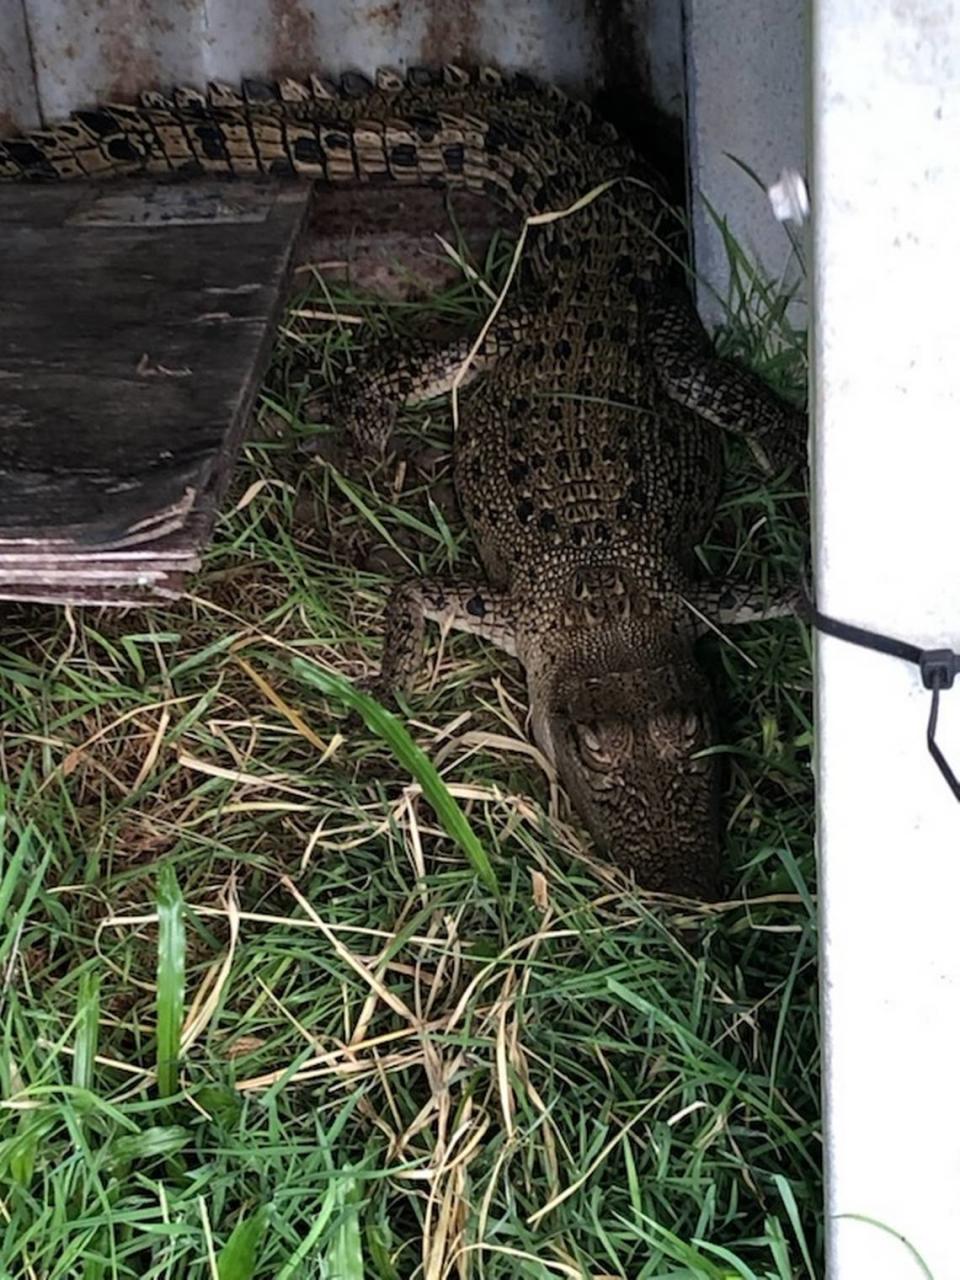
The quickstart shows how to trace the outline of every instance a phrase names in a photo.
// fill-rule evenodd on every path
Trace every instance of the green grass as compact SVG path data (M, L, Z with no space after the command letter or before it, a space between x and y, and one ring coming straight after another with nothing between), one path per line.
M376 306L340 285L311 285L310 305L369 318L364 328L290 316L258 411L264 438L250 445L193 596L170 609L119 615L9 607L0 632L3 826L0 871L0 1276L21 1278L395 1278L812 1277L820 1273L821 1210L809 652L802 626L783 620L705 643L704 656L721 696L728 773L726 851L738 883L729 903L709 908L653 903L592 855L525 736L523 687L516 664L466 636L430 637L432 664L394 741L375 719L348 727L343 683L374 671L388 580L408 570L469 572L474 557L451 497L449 420L437 405L403 415L395 458L362 479L339 471L332 428L322 460L306 468L294 451L309 388L341 368L349 342L385 331L463 324L490 304L469 280L428 304ZM760 484L742 453L731 447L731 487L702 557L716 572L732 566L775 584L795 575L805 555L804 503L788 488ZM793 394L803 383L803 336L790 331L777 301L747 270L723 343ZM481 273L502 280L507 248L496 241Z

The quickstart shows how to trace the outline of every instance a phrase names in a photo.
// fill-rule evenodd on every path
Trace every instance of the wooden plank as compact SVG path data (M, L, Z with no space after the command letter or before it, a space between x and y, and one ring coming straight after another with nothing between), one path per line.
M133 582L116 585L99 584L92 587L73 583L50 586L40 583L31 583L29 587L15 584L7 585L0 581L0 601L26 601L43 604L122 607L136 607L174 600L184 591L186 584L183 575L170 575L141 586Z
M107 599L122 582L160 580L177 566L191 565L208 534L270 350L294 251L312 197L308 185L202 181L138 182L0 188L3 264L0 274L0 596L27 583L31 573L44 599L66 588L71 573L84 588L70 598L92 598L101 582Z

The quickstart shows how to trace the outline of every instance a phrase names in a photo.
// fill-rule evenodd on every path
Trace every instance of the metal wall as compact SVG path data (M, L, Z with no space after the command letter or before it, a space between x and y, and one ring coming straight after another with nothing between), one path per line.
M0 126L32 127L41 119L52 121L97 99L128 100L141 89L179 82L201 86L212 77L234 81L243 76L296 74L320 67L332 71L461 61L523 68L573 89L591 91L626 77L666 112L680 119L683 109L682 5L679 0L0 0Z
M727 289L727 264L723 242L702 199L728 218L734 234L774 279L791 270L788 241L771 216L763 191L756 188L731 157L747 164L768 183L785 163L803 169L808 0L0 0L0 134L63 118L73 109L101 100L130 101L141 89L255 77L395 66L490 62L507 68L522 68L588 96L604 89L619 94L617 123L624 124L623 109L643 98L668 117L643 144L652 160L679 178L681 128L687 127L696 270L722 297ZM713 323L723 316L709 287L698 298L704 317Z

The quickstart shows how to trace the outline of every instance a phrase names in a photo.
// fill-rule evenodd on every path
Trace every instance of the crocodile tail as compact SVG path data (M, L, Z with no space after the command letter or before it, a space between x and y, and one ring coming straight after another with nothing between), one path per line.
M574 176L587 173L593 182L636 163L611 126L597 120L588 106L521 75L506 76L489 67L470 71L450 65L439 71L412 69L406 77L385 68L372 81L351 71L336 85L315 74L306 80L245 81L239 89L213 82L205 93L180 87L167 94L145 92L136 106L108 103L77 112L66 122L20 136L0 139L0 181L36 181L140 175L294 176L331 184L399 184L461 188L482 192L527 214L555 207L558 200L580 195Z
M671 253L663 247L677 230L657 177L590 107L524 75L448 66L440 70L378 71L374 81L350 71L336 85L315 74L304 80L244 81L240 88L211 82L205 94L191 88L142 94L138 105L105 104L75 113L67 122L18 137L0 139L0 181L34 181L131 176L290 177L332 185L401 185L465 189L483 194L523 217L568 208L591 191L610 183L611 189L576 218L543 225L533 236L534 275L546 284L553 277L555 259L575 259L586 269L646 279L663 272Z

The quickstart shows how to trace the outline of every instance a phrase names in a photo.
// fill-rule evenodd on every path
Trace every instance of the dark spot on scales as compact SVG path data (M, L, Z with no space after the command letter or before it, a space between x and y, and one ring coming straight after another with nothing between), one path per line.
M415 145L410 143L398 144L391 148L389 156L391 166L397 168L414 168L417 164L417 151Z
M214 125L200 125L195 127L193 131L194 135L200 143L204 156L209 159L222 160L228 158L219 131Z
M428 116L416 116L411 119L411 123L415 130L419 139L426 143L432 142L440 126L439 120Z
M115 132L117 127L114 119L107 112L97 111L79 111L75 113L78 120L97 137L104 137Z
M341 89L344 95L349 98L361 98L367 96L373 89L372 82L365 76L357 72L348 71L341 76Z
M242 82L242 93L246 101L253 103L272 103L279 100L279 94L275 85L267 81L248 79Z
M324 153L315 139L304 136L296 137L293 149L295 158L304 163L321 163L324 159Z
M449 144L442 149L442 155L444 163L447 169L456 174L462 173L464 165L464 145L460 143L455 144Z
M507 143L507 136L502 127L495 123L491 123L488 128L484 139L484 143L486 150L492 153L498 152Z

